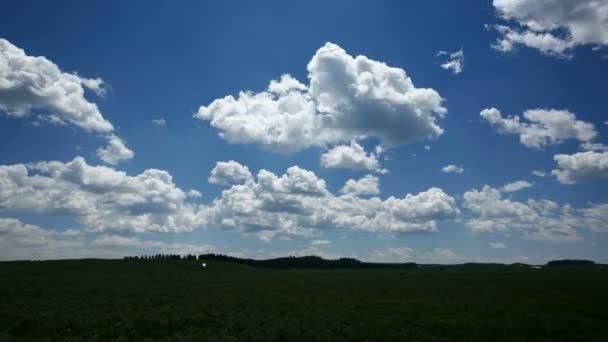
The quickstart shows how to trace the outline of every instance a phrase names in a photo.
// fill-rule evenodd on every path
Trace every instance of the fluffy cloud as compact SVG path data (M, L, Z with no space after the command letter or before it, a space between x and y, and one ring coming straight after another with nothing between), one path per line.
M171 175L165 171L149 169L136 176L129 176L123 172L104 166L90 166L80 156L67 163L57 161L43 162L25 165L21 164L0 166L0 209L25 210L52 214L73 216L89 229L94 231L117 230L140 232L149 231L172 232L191 230L200 223L195 214L197 208L185 202L188 195L173 183Z
M234 185L227 189L204 210L204 216L208 226L235 230L256 235L261 238L268 239L278 234L291 234L305 236L317 236L321 230L332 228L390 232L436 231L437 221L456 217L459 212L453 198L444 193L441 189L433 188L415 195L409 194L402 198L390 197L384 201L377 197L363 198L351 195L336 196L329 192L324 181L316 177L314 173L295 166L288 169L285 175L279 176L265 170L259 170L256 179L247 180L244 184Z
M515 192L523 189L528 188L533 186L533 184L526 181L520 180L514 182L508 183L503 186L502 186L500 190L504 192Z
M581 142L590 142L598 135L593 124L578 120L574 114L565 110L545 109L539 109L527 110L523 113L523 117L527 122L522 121L518 116L503 117L498 109L494 108L488 108L480 111L480 116L501 133L508 134L518 134L520 138L520 142L527 147L541 149L547 146L561 143L568 139L575 139Z
M406 262L448 264L461 263L466 260L448 248L441 248L439 247L428 250L417 250L407 247L388 247L384 249L373 250L369 256L370 261L385 262Z
M184 255L191 254L195 255L215 252L215 248L210 245L197 245L181 243L170 243L162 241L152 240L143 240L137 237L132 237L104 234L92 240L91 245L97 247L128 249L132 253L137 255L144 254L145 252L157 254L157 253L166 254L177 254Z
M209 245L197 245L149 240L144 240L137 237L131 237L105 234L101 235L91 234L76 230L67 230L61 231L45 229L38 226L24 223L19 220L11 218L0 218L0 260L47 259L56 259L94 257L117 258L127 255L154 254L158 253L187 254L194 254L207 253L215 251L214 247Z
M99 89L101 82L94 80L87 80L75 75L62 72L55 64L44 57L35 57L26 55L24 51L4 39L0 39L0 109L10 116L21 117L30 116L37 109L48 111L44 114L52 117L54 121L72 124L91 132L108 133L114 131L111 123L103 118L96 105L85 99L83 86L93 89Z
M108 146L97 151L100 158L110 164L115 164L121 160L130 159L134 156L133 152L127 148L122 140L112 133L114 129L113 125L103 117L96 104L88 101L84 95L84 88L89 89L99 95L105 95L106 91L103 80L98 78L92 79L83 78L75 74L62 72L57 65L44 57L36 57L27 55L25 51L15 46L5 39L0 39L0 111L12 117L26 117L37 115L39 121L46 121L58 124L70 124L90 132L106 135Z
M608 46L608 2L601 0L494 0L493 4L502 19L509 21L509 25L494 25L500 36L493 46L497 50L505 52L511 51L517 45L522 45L537 49L546 55L568 56L573 48L584 45L603 47Z
M461 167L451 164L450 165L444 166L441 170L442 172L447 173L453 173L460 174L464 172L464 169Z
M581 182L608 178L608 152L596 152L589 151L585 152L580 152L572 155L560 154L554 156L554 159L557 163L557 169L552 170L552 174L556 176L559 182L565 184L573 184Z
M381 166L376 154L372 153L367 154L363 148L354 140L348 145L342 145L336 146L320 156L321 166L325 168L335 168L372 171L380 173L387 173L388 171Z
M225 189L219 197L205 205L195 205L188 200L200 196L200 192L184 191L175 185L170 174L161 170L149 169L134 177L105 166L90 166L80 156L67 163L56 161L0 166L0 210L32 211L55 215L65 215L73 217L91 232L121 231L126 232L182 232L196 229L215 228L233 230L246 234L251 234L267 241L278 235L318 236L321 230L332 228L390 232L437 231L437 221L455 218L459 212L454 199L436 187L415 195L409 194L402 198L390 197L384 200L376 197L361 198L351 194L338 196L331 194L327 189L326 183L312 172L293 166L284 175L278 176L266 170L260 170L256 177Z
M252 176L247 166L244 166L237 162L232 160L226 162L217 162L215 167L212 169L210 177L208 179L209 183L216 184L221 184L225 185L230 184L241 183L251 179Z
M211 125L220 131L220 136L231 143L254 143L271 150L288 153L314 146L321 146L370 137L376 137L389 146L409 142L436 138L444 132L437 122L447 111L442 105L443 98L432 88L416 88L404 70L361 56L352 57L336 44L328 43L317 51L307 66L309 85L304 85L288 75L283 75L280 80L272 80L267 90L259 93L240 92L237 98L230 96L215 100L207 106L202 106L194 116L199 119L209 121Z
M376 195L380 193L379 188L379 183L378 178L370 175L367 175L357 180L349 179L341 190L341 192L345 194L358 195Z
M557 203L546 199L535 200L529 198L525 203L503 198L500 190L485 185L481 190L474 189L464 193L464 207L478 216L467 220L465 224L472 232L498 232L509 233L514 229L520 230L525 239L555 242L567 242L576 241L583 239L577 230L590 228L599 232L608 230L608 224L604 220L606 215L601 210L606 208L606 204L593 205L589 208L575 209L567 204L560 207Z
M104 162L111 165L115 165L122 161L132 159L134 156L134 152L127 147L122 139L113 134L108 137L108 144L105 148L101 148L97 149L97 156Z
M450 53L443 51L439 51L436 56L447 56L448 60L440 65L443 69L450 71L455 74L458 74L462 72L464 68L464 50L461 48L460 50Z

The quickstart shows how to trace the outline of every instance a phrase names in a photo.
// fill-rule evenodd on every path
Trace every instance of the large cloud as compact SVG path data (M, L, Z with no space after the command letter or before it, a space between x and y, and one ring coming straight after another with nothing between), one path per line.
M53 259L95 257L118 258L127 255L155 254L159 253L172 254L194 254L207 253L215 251L215 247L205 244L199 245L183 243L168 242L156 240L146 240L138 237L103 234L101 235L91 234L76 230L66 230L62 231L47 229L34 225L24 223L17 219L0 217L0 260L39 259Z
M552 171L552 174L556 176L559 182L565 184L573 184L581 182L602 179L608 179L608 152L598 152L588 151L586 152L580 152L572 155L560 154L554 156L558 168Z
M240 92L237 98L227 96L199 109L194 117L207 121L220 131L220 136L232 143L254 143L271 150L289 153L313 146L320 146L369 137L375 137L390 145L436 138L444 132L437 122L447 111L442 105L442 98L435 90L428 88L416 88L404 70L361 56L352 57L336 44L328 43L319 49L308 64L309 85L304 85L288 75L283 75L280 80L272 80L267 90L259 93Z
M402 198L390 197L384 200L377 197L361 198L350 194L339 196L333 195L327 190L325 182L310 171L295 166L288 169L286 174L279 176L265 170L259 171L256 178L228 188L203 211L208 226L221 227L256 234L266 240L277 234L293 234L307 236L315 236L320 230L332 228L393 232L435 231L438 220L453 218L459 213L454 200L440 189L433 188L415 195L409 194Z
M114 127L108 120L103 117L96 104L88 101L84 95L86 87L99 95L105 95L104 82L100 79L87 79L74 74L62 72L56 64L44 57L29 56L24 51L4 39L0 39L0 111L12 117L22 117L37 116L38 120L61 124L70 124L93 133L103 134L108 141L108 148L98 150L99 157L105 162L114 164L121 160L133 158L134 153L126 147L123 141L114 134Z
M219 228L254 234L267 240L278 234L314 236L324 229L337 228L373 231L407 232L414 231L437 231L437 221L453 218L459 213L454 200L440 189L433 188L415 195L409 194L402 198L390 197L384 201L377 197L361 198L352 194L337 196L330 193L324 180L318 178L314 173L295 166L288 169L284 175L278 176L266 170L260 170L257 176L224 190L220 196L207 205L196 205L188 201L190 197L197 197L201 193L182 190L175 185L170 174L166 171L150 169L134 177L105 166L90 166L83 158L79 157L67 163L56 161L0 166L0 209L40 212L55 215L67 215L73 217L90 231L161 232L182 232L202 228Z
M592 141L597 135L594 125L577 119L573 113L564 110L546 109L540 109L526 110L523 114L523 118L527 121L522 121L519 116L513 116L503 117L498 109L494 108L486 108L480 112L480 116L491 124L496 129L501 133L508 134L518 134L520 138L520 142L527 147L541 149L547 146L561 143L568 139L575 139L583 143Z
M388 171L381 166L376 153L366 153L362 146L353 140L349 145L339 145L322 154L320 159L322 167L327 168L347 169L372 171L380 173L387 173Z
M590 208L576 209L567 204L560 207L557 203L546 199L529 199L525 202L520 202L509 199L503 198L500 190L485 185L481 190L474 189L464 193L464 206L477 216L466 221L465 225L473 232L498 232L509 233L515 229L521 231L525 239L540 240L554 242L569 242L581 240L580 229L590 228L595 231L608 231L608 223L602 220L606 217L600 212L607 204L592 205Z
M505 52L510 51L517 45L523 45L540 50L543 54L562 56L569 56L573 48L584 45L603 47L608 46L608 2L603 0L494 0L493 4L501 18L509 21L509 25L495 25L500 35L494 46L497 50Z
M98 231L107 230L122 230L139 232L148 231L161 231L166 232L187 231L200 224L195 215L196 207L185 202L188 194L174 185L170 174L161 170L149 169L136 176L131 176L108 167L88 165L83 158L79 157L67 163L55 161L38 163L25 165L21 164L0 166L0 209L8 209L34 211L58 215L68 215L74 217L89 229Z

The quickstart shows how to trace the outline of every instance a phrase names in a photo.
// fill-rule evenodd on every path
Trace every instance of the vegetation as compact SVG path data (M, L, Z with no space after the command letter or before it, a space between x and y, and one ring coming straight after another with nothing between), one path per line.
M362 263L352 259L329 261L318 258L282 258L271 261L255 261L215 255L185 257L156 256L118 260L81 260L2 262L0 268L0 341L64 340L77 341L125 340L208 341L349 341L353 340L372 341L472 341L608 341L608 295L608 268L602 265L533 268L526 265L468 264L451 266L406 264L398 266Z

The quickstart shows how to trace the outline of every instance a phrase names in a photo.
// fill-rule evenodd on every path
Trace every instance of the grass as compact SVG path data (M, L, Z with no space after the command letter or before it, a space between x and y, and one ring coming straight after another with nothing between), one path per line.
M230 262L212 261L203 269L200 261L170 260L69 260L36 262L0 262L0 340L48 340L91 341L105 340L228 341L328 341L388 341L405 340L438 341L608 341L608 268L602 266L586 267L547 267L539 270L521 266L483 265L464 265L444 268L296 269L283 270L258 268Z

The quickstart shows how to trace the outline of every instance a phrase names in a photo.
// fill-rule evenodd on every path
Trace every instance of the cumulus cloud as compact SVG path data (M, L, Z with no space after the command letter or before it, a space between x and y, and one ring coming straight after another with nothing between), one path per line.
M219 130L221 137L231 143L256 144L273 151L289 153L315 146L322 146L371 137L379 138L386 146L437 138L444 132L437 121L445 116L447 111L442 105L443 98L432 88L416 88L403 69L388 66L384 63L372 60L364 56L352 56L335 44L328 43L317 51L307 66L309 83L305 85L285 74L278 80L271 81L267 90L258 93L241 91L237 97L229 96L215 100L207 106L202 106L194 116L199 119L209 121L211 126Z
M526 188L532 187L534 185L531 183L523 180L519 180L514 182L508 183L503 186L502 186L500 190L504 192L514 192L519 191Z
M0 109L8 115L16 117L24 117L32 115L37 110L44 110L45 114L52 117L59 122L69 123L91 132L108 133L113 131L113 125L103 117L95 104L85 100L83 85L91 89L100 89L102 82L94 80L86 80L76 75L62 72L55 64L44 57L35 57L27 55L24 51L4 39L0 39Z
M600 211L607 204L596 204L588 208L576 209L567 204L560 207L556 202L546 199L529 199L525 202L514 201L510 199L502 198L502 191L486 185L480 190L474 189L463 193L464 206L477 216L466 221L465 225L472 231L476 233L484 232L488 233L497 232L508 234L514 230L520 231L525 239L555 242L571 242L581 240L580 229L589 229L592 222L599 225L594 225L596 231L603 231L607 226L606 222L602 223L602 215Z
M450 165L444 166L441 170L442 172L447 173L451 173L462 174L464 171L465 170L461 167L451 164Z
M447 56L447 61L439 65L444 69L450 71L454 74L458 74L462 72L464 68L464 51L462 47L460 50L451 53L444 51L438 51L437 56Z
M390 197L384 200L376 197L362 198L352 195L335 196L328 191L324 180L320 179L312 172L295 166L288 169L285 174L278 176L266 170L260 170L255 178L228 188L203 211L208 226L240 231L268 238L280 234L286 234L306 236L317 236L321 230L333 228L381 232L431 232L437 230L437 221L455 218L459 212L454 199L438 188L433 188L415 195L409 194L402 198Z
M598 152L589 151L585 152L580 152L572 155L560 154L554 156L554 159L557 163L557 169L552 170L552 174L557 177L559 182L565 184L573 184L583 182L608 178L608 152Z
M384 200L376 197L362 198L352 194L336 196L329 192L325 182L313 173L295 166L288 169L285 174L278 176L266 170L260 170L256 176L229 187L210 203L196 205L188 200L200 196L200 192L184 191L175 185L170 174L161 170L149 169L134 177L106 166L91 166L80 156L67 163L55 161L0 166L0 210L26 211L69 216L81 223L89 232L184 232L196 229L219 228L250 234L267 241L278 235L297 235L311 237L319 235L321 230L332 228L390 232L435 232L438 221L456 218L459 212L454 199L438 188L399 198L392 196Z
M383 151L380 150L375 153L366 153L362 146L353 140L349 145L339 145L322 154L320 159L322 168L334 168L372 171L380 173L387 173L388 171L381 166L377 156Z
M395 262L399 263L403 262L407 262L442 264L451 264L464 262L466 260L450 249L438 247L427 250L418 250L407 247L386 247L388 248L374 250L370 252L369 258L371 261L386 262Z
M341 190L342 194L361 195L376 195L380 193L379 188L379 182L378 178L370 175L367 175L357 180L349 179Z
M102 160L110 164L115 164L119 161L132 158L134 154L127 148L122 140L113 134L114 128L112 124L103 117L96 104L88 101L84 95L84 88L89 89L99 95L106 95L105 83L99 78L89 79L73 74L62 72L57 65L44 57L29 56L24 51L4 39L0 39L0 111L9 116L22 118L26 117L37 116L37 122L49 122L59 124L70 124L90 132L105 135L108 141L108 147L96 151Z
M490 125L501 133L506 134L518 134L521 142L524 146L532 148L541 149L547 146L559 144L568 139L575 139L583 143L591 141L598 135L593 124L576 119L576 115L566 110L544 109L538 109L526 110L523 114L523 118L527 121L522 121L519 116L513 116L503 117L498 109L494 108L486 108L480 112L480 116L491 124Z
M504 243L500 242L490 242L489 245L491 248L496 249L506 249L507 247Z
M241 183L246 181L252 178L252 175L249 170L247 166L244 166L237 162L232 160L226 162L217 162L215 167L212 169L211 174L208 179L209 183L216 184L221 184L225 185L230 184Z
M179 254L197 254L214 252L215 248L209 244L198 245L149 240L134 237L104 234L98 235L75 230L53 230L26 223L14 218L0 218L0 260L62 259L69 258L98 257L113 258L122 257L126 255L134 255L164 253Z
M0 209L33 211L51 214L72 216L90 230L96 231L115 230L139 232L152 231L167 232L190 231L201 222L196 216L196 208L186 202L187 193L175 186L169 173L161 170L149 169L138 175L132 176L105 166L90 166L82 157L78 157L67 163L56 161L0 166Z
M127 147L122 139L117 136L113 134L107 137L108 143L106 147L97 149L97 156L104 162L111 165L115 165L122 161L132 159L134 156L134 152Z
M513 50L515 46L522 45L539 50L542 54L565 57L570 56L574 48L585 45L603 48L608 45L608 2L601 0L571 0L567 1L555 0L494 0L493 4L499 16L506 21L507 25L498 25L492 26L499 32L499 37L493 47L499 51L506 52Z
M144 240L137 237L122 236L118 235L103 234L92 241L91 245L96 247L115 248L122 248L130 250L134 254L139 255L148 252L166 254L175 254L184 255L191 254L195 255L215 252L215 248L210 245L197 245L182 243L177 243L154 240Z

